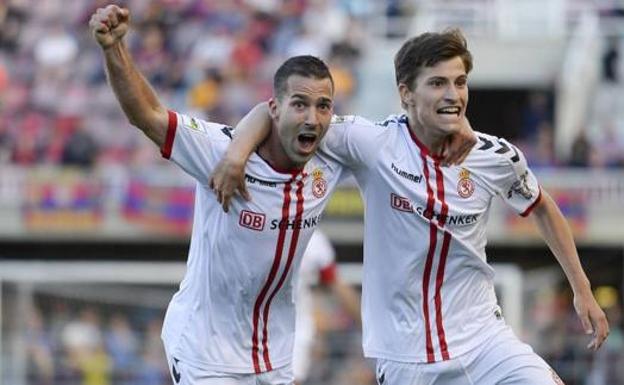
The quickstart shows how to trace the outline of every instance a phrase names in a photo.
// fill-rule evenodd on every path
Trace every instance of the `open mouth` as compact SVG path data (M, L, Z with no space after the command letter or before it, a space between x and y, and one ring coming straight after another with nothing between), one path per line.
M461 111L461 108L457 106L448 106L450 107L445 107L441 108L436 111L438 114L449 115L459 116Z
M298 135L297 139L299 144L302 149L308 151L312 150L317 140L317 135L314 133L302 133Z

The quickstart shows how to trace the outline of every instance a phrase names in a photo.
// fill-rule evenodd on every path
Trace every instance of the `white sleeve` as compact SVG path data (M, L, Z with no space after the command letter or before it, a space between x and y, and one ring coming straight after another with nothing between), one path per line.
M334 263L335 259L335 251L330 241L322 231L316 230L313 234L308 245L303 258L308 258L315 270L319 270Z
M358 168L370 163L379 148L378 143L377 136L381 134L384 129L363 118L354 116L334 116L334 117L326 135L323 140L320 149L346 166L351 169Z
M169 123L165 142L160 150L163 157L172 161L202 184L207 184L209 175L224 153L231 140L231 128L224 125L208 122L171 111L169 111Z
M493 155L487 159L489 159L486 172L483 176L490 185L496 194L501 196L504 202L520 215L527 216L539 201L541 197L541 190L538 182L534 174L529 168L524 154L516 147L504 139L491 136L487 136L479 134L479 142L477 146L479 150L484 148Z

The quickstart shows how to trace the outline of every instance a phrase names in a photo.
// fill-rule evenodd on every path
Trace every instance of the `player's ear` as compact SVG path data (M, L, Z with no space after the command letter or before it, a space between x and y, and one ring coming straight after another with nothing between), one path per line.
M271 117L273 120L277 120L279 117L279 101L274 97L269 100L268 104L269 108L269 113Z
M405 108L410 105L413 105L414 103L412 99L413 94L412 92L407 85L403 83L399 83L398 88L399 93L402 107Z

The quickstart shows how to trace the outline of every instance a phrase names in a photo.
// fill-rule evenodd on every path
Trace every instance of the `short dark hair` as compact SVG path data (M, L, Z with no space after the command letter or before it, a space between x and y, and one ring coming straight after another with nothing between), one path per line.
M472 56L467 47L467 43L465 38L459 29L449 29L439 33L424 33L413 38L404 43L395 56L394 60L395 74L397 85L402 83L411 89L414 81L418 76L422 67L430 67L435 65L439 62L449 60L459 56L463 62L466 72L469 73L472 68Z
M324 79L329 78L331 82L333 92L334 86L334 82L328 67L321 59L310 55L293 56L287 60L279 67L274 76L273 87L274 94L277 98L281 98L287 90L287 82L289 77L296 75L318 79Z

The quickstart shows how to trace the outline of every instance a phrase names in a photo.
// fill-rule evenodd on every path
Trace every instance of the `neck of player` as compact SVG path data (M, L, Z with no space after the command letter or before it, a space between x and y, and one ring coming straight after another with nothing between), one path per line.
M450 134L441 132L434 129L429 129L420 124L417 120L408 116L408 126L410 130L415 136L427 149L432 155L442 155L445 143Z
M299 169L303 168L304 164L296 162L289 158L281 143L278 135L273 131L269 136L258 148L258 155L263 159L274 169L280 171Z

